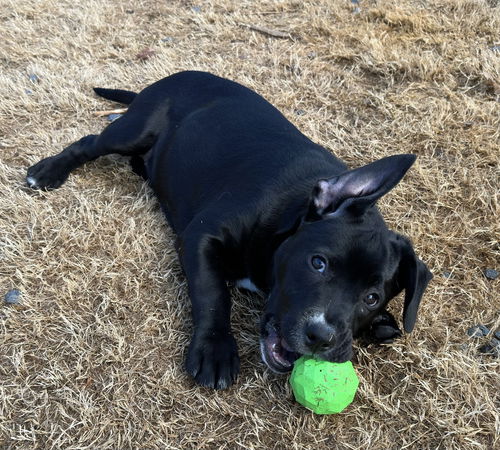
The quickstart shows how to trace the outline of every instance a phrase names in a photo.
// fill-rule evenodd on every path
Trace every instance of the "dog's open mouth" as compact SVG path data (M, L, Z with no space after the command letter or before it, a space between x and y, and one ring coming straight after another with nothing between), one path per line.
M279 328L273 319L269 319L264 325L260 342L261 355L263 360L270 369L278 373L283 373L291 371L294 363L300 356L300 354L292 351L281 334Z

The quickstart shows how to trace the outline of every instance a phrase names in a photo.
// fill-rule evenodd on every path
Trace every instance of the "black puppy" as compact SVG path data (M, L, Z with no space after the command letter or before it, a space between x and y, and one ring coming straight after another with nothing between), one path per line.
M111 153L132 156L132 166L149 181L171 226L178 236L177 249L188 282L195 331L187 355L186 369L200 385L223 389L233 383L239 371L238 350L230 325L230 297L226 281L263 293L268 298L261 326L261 351L264 362L275 372L288 372L300 354L315 354L329 361L342 362L352 358L352 338L362 336L376 342L389 342L401 334L395 320L385 309L388 301L405 289L403 320L405 331L412 332L423 293L432 276L428 269L416 256L409 241L388 229L374 203L397 184L415 160L413 155L391 156L354 170L348 170L345 164L305 136L269 103L256 93L234 82L201 72L182 72L156 82L138 94L124 90L94 89L98 95L130 105L126 115L110 124L100 135L89 135L70 145L59 154L42 160L28 170L27 184L34 189L51 189L59 187L72 171L86 162Z

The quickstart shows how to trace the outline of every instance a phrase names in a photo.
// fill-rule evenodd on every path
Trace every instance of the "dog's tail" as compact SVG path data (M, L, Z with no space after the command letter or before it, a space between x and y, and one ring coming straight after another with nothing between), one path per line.
M132 102L138 94L134 92L126 90L117 89L97 88L93 88L94 92L98 95L102 97L119 103L128 104L132 103Z

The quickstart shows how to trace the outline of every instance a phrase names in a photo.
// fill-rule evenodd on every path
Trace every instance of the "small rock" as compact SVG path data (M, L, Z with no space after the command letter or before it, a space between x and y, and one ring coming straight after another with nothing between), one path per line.
M490 331L488 328L483 325L480 324L469 328L466 332L468 336L473 337L483 337L487 335Z
M10 304L19 304L21 301L21 293L18 289L13 289L8 291L5 295L4 299L5 303Z
M480 347L478 350L480 353L492 355L500 357L500 340L493 338L490 342Z
M493 269L485 269L483 273L487 279L494 280L499 277L499 273L497 270Z
M112 122L116 120L122 116L124 114L119 114L113 113L108 115L107 118L109 122Z
M29 80L33 83L40 83L40 79L37 75L33 73L29 73L28 76Z

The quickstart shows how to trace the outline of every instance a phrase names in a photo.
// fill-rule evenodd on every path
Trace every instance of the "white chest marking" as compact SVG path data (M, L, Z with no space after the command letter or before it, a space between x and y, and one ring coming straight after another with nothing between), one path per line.
M238 280L235 283L236 287L245 289L249 291L257 293L262 295L262 293L249 278L246 278Z

